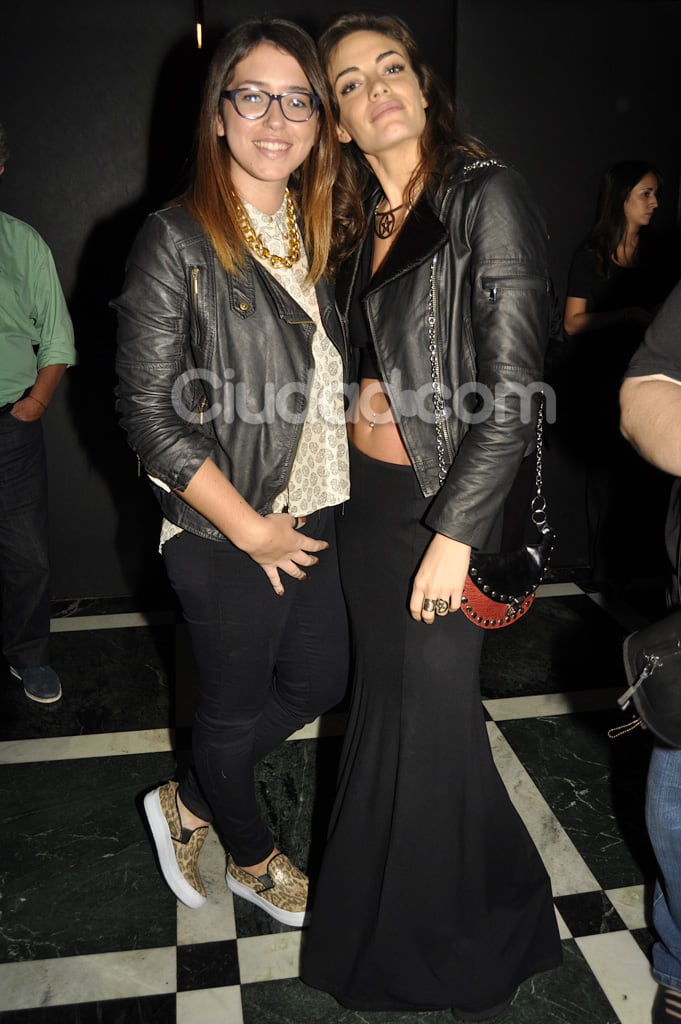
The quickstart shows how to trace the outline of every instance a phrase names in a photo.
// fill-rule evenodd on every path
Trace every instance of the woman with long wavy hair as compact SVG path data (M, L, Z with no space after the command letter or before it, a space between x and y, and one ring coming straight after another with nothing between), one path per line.
M535 416L523 398L541 378L548 327L550 286L546 263L545 228L523 180L459 130L452 101L400 18L342 14L322 35L319 46L335 97L342 161L337 187L332 265L337 269L337 302L348 324L359 388L350 414L351 498L338 520L339 556L355 651L353 693L334 809L303 956L302 978L355 1010L451 1010L463 1020L482 1020L504 1011L522 980L560 962L560 948L547 873L493 763L479 692L479 663L483 633L460 609L471 550L498 543L504 501L535 432Z

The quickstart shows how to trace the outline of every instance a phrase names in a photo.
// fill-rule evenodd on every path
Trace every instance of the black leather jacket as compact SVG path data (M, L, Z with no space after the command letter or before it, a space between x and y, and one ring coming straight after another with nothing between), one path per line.
M476 162L453 174L444 199L435 202L423 195L406 221L391 250L362 298L382 375L398 415L398 425L424 496L433 496L425 522L436 531L477 548L483 547L500 514L523 455L533 447L538 399L530 400L534 383L542 381L544 352L548 337L552 288L547 265L545 226L522 178L513 170L499 166L481 166ZM445 468L450 467L441 487L432 398L432 368L428 324L431 269L434 274L435 365L453 414L445 420ZM347 315L360 261L360 254L342 268L337 285L337 301L342 314ZM464 407L472 404L475 387L482 400L477 416L466 416Z
M170 207L148 216L129 255L123 293L112 304L119 314L116 366L118 376L117 407L123 427L146 472L182 492L206 458L211 458L250 505L263 515L271 511L273 500L287 485L302 426L312 360L313 322L260 263L248 256L241 276L228 275L222 268L204 231L183 207ZM177 525L206 538L224 540L224 535L174 493L155 488L165 516ZM346 360L342 330L330 286L321 281L316 290L325 331Z

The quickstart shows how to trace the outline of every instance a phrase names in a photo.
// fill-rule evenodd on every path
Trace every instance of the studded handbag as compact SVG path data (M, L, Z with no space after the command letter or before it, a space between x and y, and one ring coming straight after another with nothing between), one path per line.
M538 541L510 552L486 552L473 550L461 600L461 609L471 622L484 629L499 629L510 625L524 616L533 604L536 591L547 571L555 540L555 533L548 523L546 500L542 490L543 424L544 398L542 394L537 417L535 491L529 506L530 517L538 534ZM447 475L444 400L442 394L438 360L435 310L435 271L437 256L431 262L429 305L428 303L428 338L432 380L432 393L440 485Z

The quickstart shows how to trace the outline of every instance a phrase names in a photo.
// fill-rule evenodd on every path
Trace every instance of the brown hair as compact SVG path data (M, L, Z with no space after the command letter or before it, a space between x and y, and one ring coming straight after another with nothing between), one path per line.
M268 42L297 59L320 102L318 117L318 139L303 164L291 177L290 186L294 201L302 216L303 233L309 264L309 278L316 283L326 270L331 238L331 194L339 159L339 148L330 101L330 90L318 58L313 40L301 27L284 19L264 17L250 20L239 25L222 39L210 63L205 84L198 123L195 161L190 185L180 199L205 230L224 269L232 274L242 267L247 250L240 226L230 172L230 153L225 137L216 135L216 119L221 107L220 92L229 87L235 68L260 42Z
M461 155L479 158L490 157L490 152L481 142L459 130L455 105L446 86L421 53L409 26L400 18L393 15L376 15L362 12L340 14L324 30L317 43L322 63L327 70L334 50L345 37L355 32L368 31L379 33L396 41L402 46L428 105L425 127L420 139L420 160L412 174L405 198L415 199L421 188L435 195L442 190L454 159ZM340 168L334 191L334 235L330 260L332 269L336 269L359 245L367 230L367 220L362 201L374 174L355 142L342 146ZM334 95L332 101L335 117L339 120L338 105Z

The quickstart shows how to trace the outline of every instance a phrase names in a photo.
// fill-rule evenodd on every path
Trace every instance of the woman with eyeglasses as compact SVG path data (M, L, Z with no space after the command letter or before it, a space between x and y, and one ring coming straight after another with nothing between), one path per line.
M331 290L324 280L331 230L330 194L339 156L327 85L310 38L300 27L279 18L244 22L224 38L210 64L200 113L195 169L186 193L147 219L130 253L123 293L113 304L119 313L117 406L130 443L153 484L164 515L160 542L168 574L188 622L198 673L198 692L193 735L193 767L181 782L169 781L146 794L144 808L164 879L180 901L197 909L207 897L198 869L199 854L211 822L228 852L227 887L284 924L301 926L306 914L307 878L279 849L257 806L254 766L285 738L342 698L346 684L347 628L336 563L333 508L348 497L348 465L343 398L345 354Z

